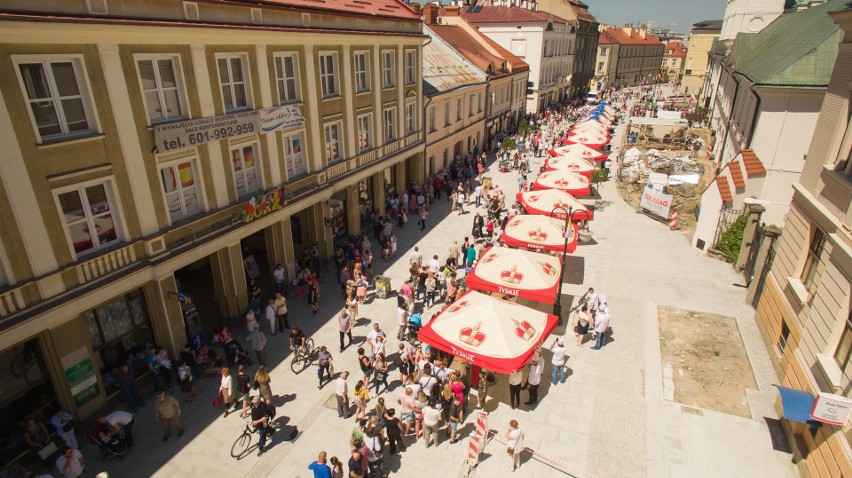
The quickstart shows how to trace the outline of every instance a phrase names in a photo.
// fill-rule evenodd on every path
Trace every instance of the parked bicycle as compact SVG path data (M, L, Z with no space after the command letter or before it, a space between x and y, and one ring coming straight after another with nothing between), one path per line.
M305 341L303 346L293 348L293 357L291 361L291 370L296 374L300 373L310 366L312 362L312 358L318 349L314 347L314 342L312 338L305 339Z

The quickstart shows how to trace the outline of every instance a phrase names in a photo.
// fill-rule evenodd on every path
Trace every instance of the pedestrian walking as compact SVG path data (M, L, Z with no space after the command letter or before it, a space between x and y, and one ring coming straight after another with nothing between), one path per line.
M605 344L606 339L605 338L606 333L610 326L610 315L607 307L605 303L602 303L594 317L594 329L596 333L596 341L595 346L591 347L592 350L600 350Z
M56 460L55 465L56 469L60 472L63 478L77 478L83 474L85 465L85 460L79 450L66 446L61 455Z
M324 451L320 452L317 460L308 465L308 469L312 471L314 478L332 478L332 470L326 462L327 453ZM331 461L337 461L334 457Z
M370 398L365 381L359 380L355 385L354 392L356 408L355 417L356 420L366 418L366 406Z
M520 454L523 448L524 433L519 427L517 420L512 419L509 423L509 427L504 437L507 441L507 452L511 460L513 473L520 465Z
M171 433L171 425L174 424L178 431L178 438L184 434L184 428L180 418L181 412L180 404L174 397L166 395L164 391L161 390L156 393L155 397L156 401L155 406L155 421L161 422L163 430L163 441L167 441Z
M180 389L184 396L185 401L189 402L193 402L193 397L199 393L194 386L194 381L192 371L188 364L184 360L180 360L177 373Z
M528 405L536 405L538 398L538 389L540 384L542 371L543 371L543 362L540 354L537 352L531 361L527 380L528 400L525 404Z
M274 299L274 306L275 306L278 324L278 331L283 333L285 328L290 329L288 315L287 300L282 294L277 292Z
M574 327L574 331L576 335L578 347L583 347L585 339L588 333L590 324L591 317L589 313L589 305L584 303L576 316L576 323Z
M247 337L247 341L251 344L252 349L255 353L259 364L264 365L266 364L265 349L267 342L265 334L261 331L259 327L257 327L251 331ZM274 322L270 324L274 326ZM241 369L244 366L240 365Z
M380 394L379 388L383 383L384 388L381 392L387 391L389 386L387 381L388 369L388 365L384 353L376 353L374 360L374 378L373 378L375 389L375 396Z
M259 395L269 404L272 402L271 379L266 369L265 365L260 365L254 376L254 388L258 391Z
M510 404L511 408L515 409L520 406L520 395L521 385L523 374L521 370L514 370L509 376ZM480 408L482 405L480 403Z
M57 435L62 439L66 446L75 449L79 448L76 437L75 428L72 415L60 407L56 407L55 411L49 420Z
M256 394L251 401L251 409L242 411L242 417L250 416L252 425L259 434L258 452L258 456L262 455L266 450L266 441L271 429L269 425L270 418L267 404L262 401L260 396Z
M347 308L343 308L338 316L339 328L339 343L340 347L339 351L343 352L345 348L344 341L344 337L348 336L349 340L348 346L352 344L352 335L353 321Z
M325 375L327 374L329 383L332 379L332 374L330 370L333 358L326 346L322 345L320 349L318 357L318 369L317 373L319 382L318 389L323 388L323 380Z
M337 409L339 418L349 418L349 408L348 385L346 381L349 376L349 371L343 371L338 377L335 382L335 390L338 408Z
M236 412L240 407L240 403L242 403L242 409L247 409L250 405L250 399L249 395L251 390L251 381L249 377L245 372L245 365L242 364L238 366L238 373L234 380L234 386L238 396L234 408Z
M267 305L265 309L265 317L270 327L270 332L273 337L276 333L277 311L275 305L275 298L270 298Z
M426 226L426 218L428 217L429 213L425 206L425 205L419 207L420 221L421 231L425 230Z
M557 376L559 376L559 383L565 383L565 375L566 349L564 345L562 337L557 337L551 347L552 357L552 384L557 385Z
M134 375L130 373L128 363L122 363L116 378L129 409L134 412L138 411L138 407L145 406L145 402L138 389Z
M460 397L454 396L451 404L449 414L450 438L450 443L453 444L458 441L457 433L458 427L464 420L464 414L462 401Z

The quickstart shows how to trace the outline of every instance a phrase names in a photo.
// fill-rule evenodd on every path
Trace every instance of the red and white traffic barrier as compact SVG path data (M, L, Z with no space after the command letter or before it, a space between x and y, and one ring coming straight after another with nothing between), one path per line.
M678 214L676 210L673 210L672 215L670 221L670 229L672 230L676 230L677 228L677 224Z

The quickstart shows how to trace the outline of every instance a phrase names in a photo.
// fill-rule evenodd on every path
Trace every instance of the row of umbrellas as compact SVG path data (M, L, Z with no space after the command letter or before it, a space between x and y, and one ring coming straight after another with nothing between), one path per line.
M467 292L419 331L420 340L462 358L474 366L505 374L522 368L531 360L536 348L554 329L558 321L556 316L490 295L494 293L510 298L520 298L553 305L562 276L562 262L559 256L563 251L572 252L576 249L578 231L574 220L593 220L593 212L575 199L574 194L586 197L589 193L589 179L595 168L593 163L607 157L594 149L598 143L585 144L585 140L599 141L598 132L609 142L608 133L614 111L604 103L594 109L569 132L572 143L550 151L546 164L548 171L540 174L530 191L519 193L516 197L528 214L514 216L509 219L501 239L506 246L494 246L486 250L466 277ZM565 220L569 208L574 217Z

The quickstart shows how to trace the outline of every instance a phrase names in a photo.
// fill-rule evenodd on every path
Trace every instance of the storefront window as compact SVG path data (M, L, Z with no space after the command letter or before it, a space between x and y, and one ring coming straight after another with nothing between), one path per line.
M389 167L383 171L384 177L385 196L387 200L396 192L394 182L393 167Z
M336 244L345 240L348 235L348 227L346 217L346 204L345 195L340 195L329 200L328 203L330 210L330 217L328 226L331 227L333 236L333 242Z
M367 228L368 225L372 223L371 217L373 209L372 191L373 183L372 178L368 178L358 182L359 208L362 230Z
M113 376L119 366L124 363L130 363L131 372L138 376L143 374L146 370L144 361L147 347L154 343L150 323L144 301L144 295L140 289L106 303L84 314L93 350L108 394L119 391Z

